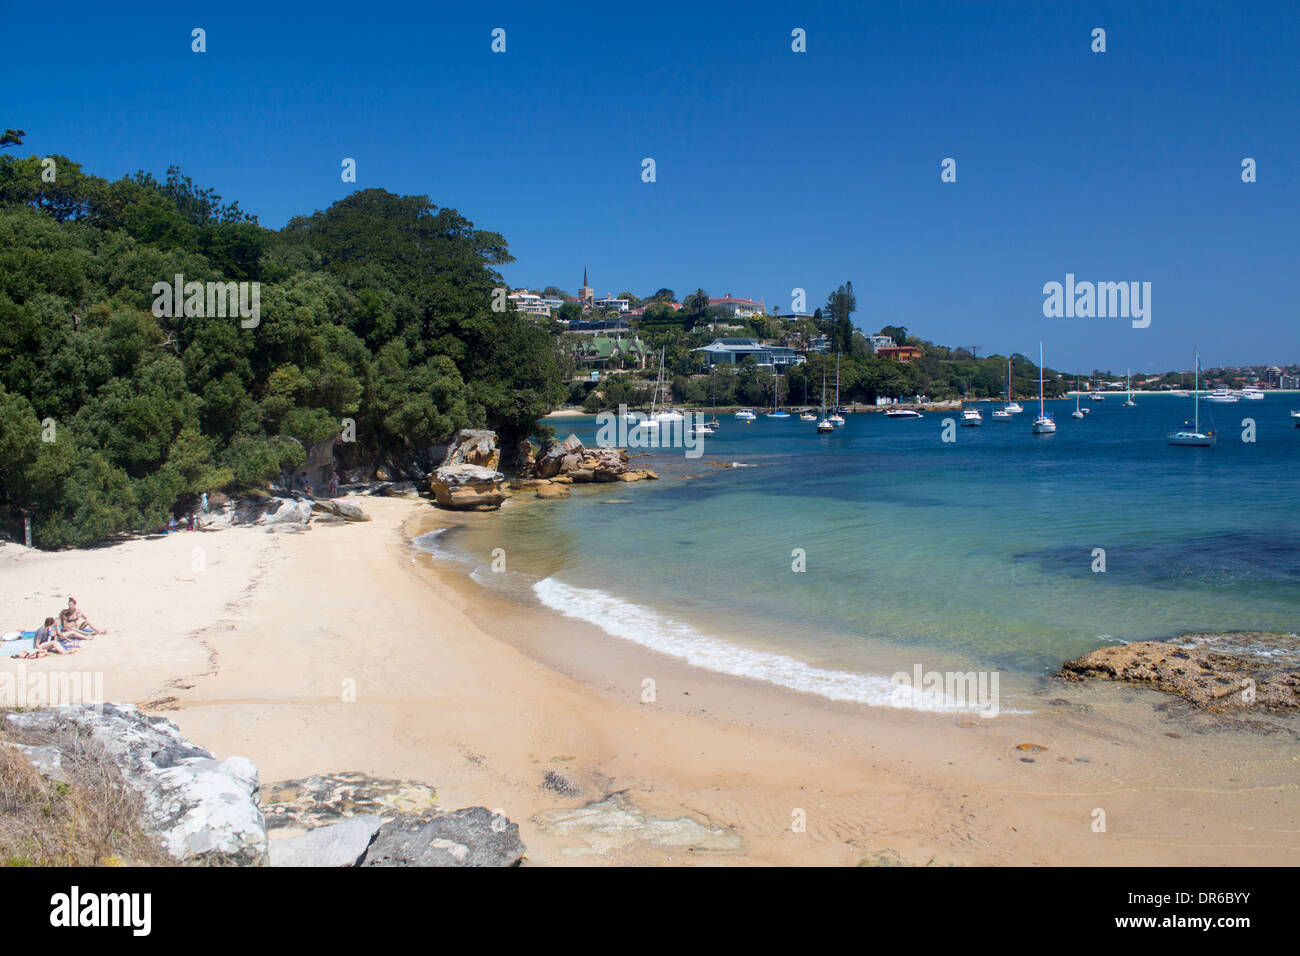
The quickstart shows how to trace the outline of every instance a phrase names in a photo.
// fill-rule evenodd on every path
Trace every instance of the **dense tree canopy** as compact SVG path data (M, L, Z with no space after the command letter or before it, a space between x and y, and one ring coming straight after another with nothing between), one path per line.
M112 182L87 174L71 159L0 156L0 522L12 533L30 516L39 546L86 544L114 533L163 525L178 500L201 491L261 482L302 461L309 444L340 434L344 418L355 422L357 457L399 456L446 440L458 426L494 427L507 442L526 435L565 393L564 374L547 328L518 312L492 312L493 290L505 284L493 267L511 261L505 240L426 198L365 189L274 232L172 168L162 182L146 172ZM189 283L260 283L260 321L248 328L235 316L155 313L155 282L171 284L177 274Z

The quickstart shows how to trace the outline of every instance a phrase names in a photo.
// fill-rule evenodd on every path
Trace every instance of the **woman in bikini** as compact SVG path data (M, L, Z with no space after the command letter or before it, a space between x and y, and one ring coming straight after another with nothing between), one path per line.
M87 632L92 635L98 635L107 633L107 631L96 628L79 609L74 597L69 596L67 610L70 616L70 622L78 632Z
M47 617L43 626L36 631L33 643L33 649L16 655L20 658L29 659L41 658L51 653L58 654L76 653L77 647L66 648L59 638L56 620L52 617Z

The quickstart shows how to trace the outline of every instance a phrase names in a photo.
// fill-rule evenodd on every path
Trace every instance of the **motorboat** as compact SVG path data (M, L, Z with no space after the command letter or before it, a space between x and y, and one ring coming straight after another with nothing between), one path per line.
M886 411L887 418L910 419L917 419L924 418L922 414L914 409L902 408L892 408Z
M749 421L755 420L757 416L755 414L752 409L742 408L735 413L734 418L738 420Z
M1246 400L1262 400L1266 397L1264 392L1256 386L1246 386L1241 389L1240 394L1240 398Z
M1009 409L1005 408L995 408L991 413L992 420L1002 422L1011 422L1013 419L1013 414Z
M961 425L964 427L977 427L981 425L983 420L982 416L978 409L972 408L963 408L961 412Z

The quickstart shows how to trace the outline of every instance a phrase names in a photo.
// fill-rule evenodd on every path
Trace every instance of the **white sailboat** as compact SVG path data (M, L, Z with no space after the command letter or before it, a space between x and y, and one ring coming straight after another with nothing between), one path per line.
M1199 354L1196 354L1195 360L1196 366L1196 386L1194 390L1194 418L1192 422L1184 422L1180 428L1166 435L1169 445L1201 447L1213 447L1216 443L1217 437L1215 431L1202 432L1199 423L1199 403L1200 399L1199 380Z
M1051 434L1056 432L1056 425L1052 417L1045 412L1043 394L1043 354L1042 343L1040 340L1039 383L1039 403L1038 415L1032 426L1032 434Z
M1133 401L1131 385L1131 370L1126 370L1126 379L1127 399L1123 407L1136 407L1136 403Z
M806 406L808 406L808 383L805 369L804 379L805 383L805 410L799 415L800 421L813 422L817 422L817 416L810 411Z
M828 419L834 427L839 427L845 425L846 421L840 413L840 387L839 364L840 355L837 351L836 360L836 373L835 406L833 412Z
M1011 399L1010 384L1011 360L1008 359L1007 367L1006 388L1006 395L1007 401L1003 409L1011 415L1021 414L1024 409L1019 403Z
M765 415L769 418L788 418L791 416L787 412L780 410L778 401L779 393L779 381L781 377L775 372L776 366L773 364L773 387L774 391L773 398L773 410Z
M823 368L822 396L821 405L821 418L816 427L817 433L828 433L833 431L835 426L826 415L825 392L825 371Z
M1087 413L1080 408L1080 395L1078 387L1078 380L1076 377L1076 409L1072 412L1071 417L1075 419L1083 419Z
M683 422L685 417L680 412L667 408L667 396L664 371L665 350L661 348L661 359L656 381L656 386L652 401L649 415L643 420L638 422L634 427L650 431L657 430L661 424ZM659 410L655 410L657 405Z

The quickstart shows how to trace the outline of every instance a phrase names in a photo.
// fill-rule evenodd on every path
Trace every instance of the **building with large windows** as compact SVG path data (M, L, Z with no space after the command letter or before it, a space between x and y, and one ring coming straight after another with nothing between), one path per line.
M710 345L692 350L701 354L704 363L710 367L721 364L739 364L748 358L753 358L758 365L781 367L800 364L806 360L804 356L791 348L779 345L763 345L755 339L742 339L725 338L717 339Z

